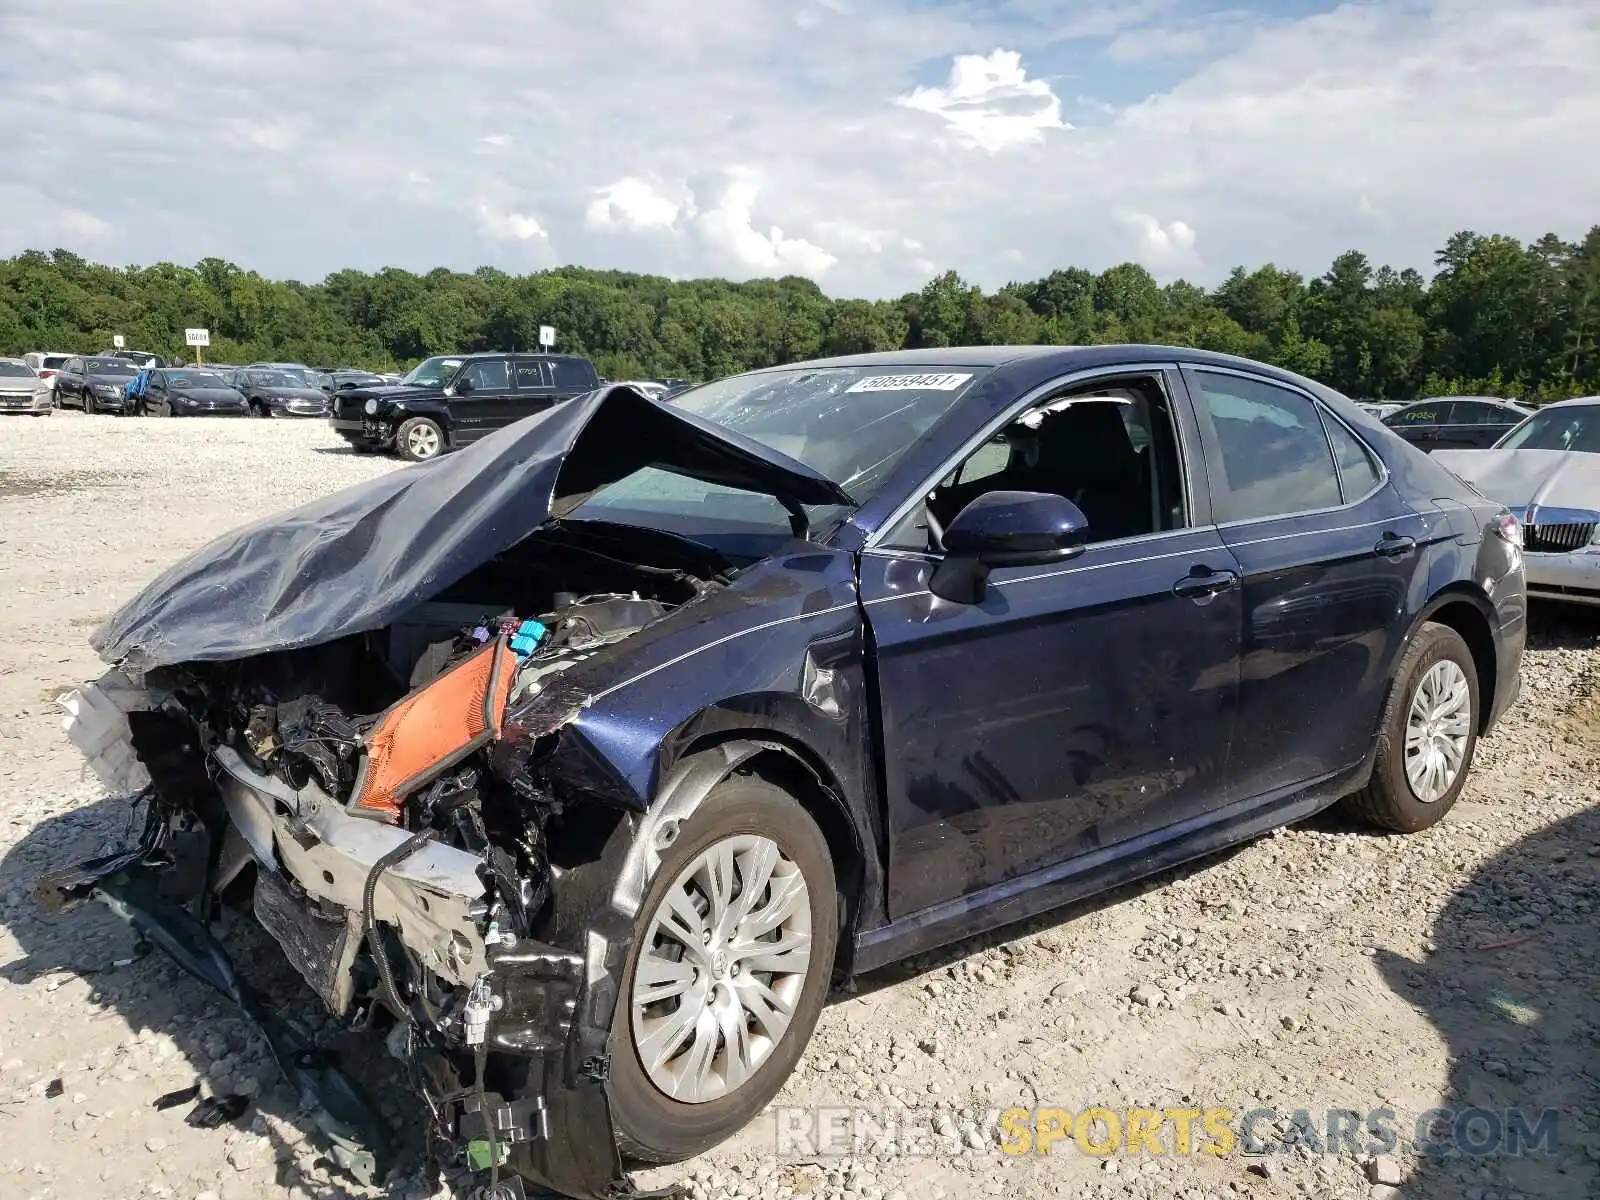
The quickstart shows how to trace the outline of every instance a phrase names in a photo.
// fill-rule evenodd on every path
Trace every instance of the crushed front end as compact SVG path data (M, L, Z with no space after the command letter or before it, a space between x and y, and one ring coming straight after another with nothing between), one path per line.
M630 818L619 809L576 812L542 782L536 765L559 737L505 728L505 713L569 667L604 652L712 584L676 574L653 595L556 593L554 608L536 619L462 602L426 604L386 628L324 645L225 662L162 667L140 675L118 668L65 700L68 734L107 784L146 805L144 831L137 846L47 876L39 886L41 902L57 910L90 898L104 901L196 976L230 997L264 1033L286 1074L316 1106L335 1159L361 1177L380 1179L389 1164L383 1128L360 1089L293 1031L236 972L210 926L221 904L251 911L330 1011L347 1022L385 1030L428 1114L424 1163L481 1171L487 1196L519 1197L526 1182L579 1198L632 1195L614 1139L606 1090L610 1021L631 927L607 908L608 848L626 844Z

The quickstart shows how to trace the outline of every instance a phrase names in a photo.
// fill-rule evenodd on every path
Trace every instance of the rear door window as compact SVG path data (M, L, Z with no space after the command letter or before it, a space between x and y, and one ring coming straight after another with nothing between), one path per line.
M520 360L515 363L514 372L516 390L541 392L550 390L553 386L551 373L543 360Z
M1221 458L1220 471L1212 470L1214 514L1219 523L1261 519L1338 507L1342 502L1337 466L1316 405L1309 397L1266 381L1205 371L1193 371L1189 376L1198 386L1198 401L1213 425Z

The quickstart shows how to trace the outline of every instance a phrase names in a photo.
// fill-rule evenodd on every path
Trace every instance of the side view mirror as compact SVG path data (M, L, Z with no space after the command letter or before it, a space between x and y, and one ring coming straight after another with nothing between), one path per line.
M464 396L470 393L474 389L470 378L464 377L454 382L445 389L448 394Z
M1088 519L1073 502L1057 494L998 490L977 497L961 510L942 534L946 555L934 572L929 587L935 595L955 603L976 604L982 599L990 570L995 567L1039 565L1064 561L1082 553L1089 539Z

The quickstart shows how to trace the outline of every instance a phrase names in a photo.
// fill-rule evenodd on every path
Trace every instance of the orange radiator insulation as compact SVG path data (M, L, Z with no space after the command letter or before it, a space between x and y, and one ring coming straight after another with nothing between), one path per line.
M515 673L516 658L502 635L384 712L367 738L367 753L355 782L351 807L358 813L398 822L404 797L498 736Z

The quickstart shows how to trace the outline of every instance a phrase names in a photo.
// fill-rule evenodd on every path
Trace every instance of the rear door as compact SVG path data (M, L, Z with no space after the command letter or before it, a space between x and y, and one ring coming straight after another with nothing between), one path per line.
M536 358L514 360L513 368L515 389L515 410L511 419L515 420L547 410L555 404L557 397L551 365L548 360Z
M1474 448L1485 449L1491 447L1521 419L1514 412L1501 405L1485 402L1456 401L1452 407L1451 424L1440 443L1444 448Z
M1243 615L1238 714L1228 775L1231 798L1241 800L1310 784L1359 763L1368 751L1404 634L1408 592L1426 581L1416 578L1428 527L1389 483L1381 462L1349 426L1306 391L1246 372L1207 367L1184 369L1201 428L1217 526L1243 571Z

